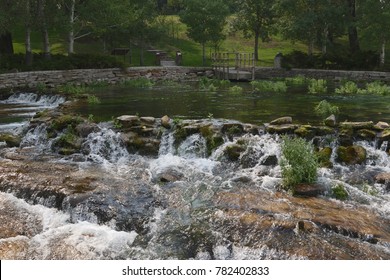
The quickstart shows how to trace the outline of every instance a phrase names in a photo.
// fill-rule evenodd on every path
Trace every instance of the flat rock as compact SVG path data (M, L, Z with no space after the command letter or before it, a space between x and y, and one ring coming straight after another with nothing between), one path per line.
M295 185L293 192L294 196L305 197L316 197L324 193L325 190L324 189L322 186L313 184L300 184L296 186Z
M269 133L274 134L274 133L278 134L293 133L298 127L298 125L292 124L286 124L282 125L270 125L266 127L266 131Z
M369 122L344 122L340 123L340 127L344 128L361 129L371 129L375 126L374 125L372 121L367 121Z
M286 116L287 117L282 117L274 120L270 122L270 125L277 125L292 124L292 117Z

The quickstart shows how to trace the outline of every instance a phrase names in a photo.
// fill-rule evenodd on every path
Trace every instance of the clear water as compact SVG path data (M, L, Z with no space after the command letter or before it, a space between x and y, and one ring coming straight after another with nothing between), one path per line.
M190 87L176 88L160 86L152 89L114 88L97 90L94 94L101 99L101 104L89 104L85 102L78 103L74 108L75 112L85 116L93 115L96 121L106 121L121 115L134 115L160 117L164 115L168 115L173 118L178 117L186 119L200 119L209 117L231 119L249 123L258 124L266 123L281 116L292 116L294 120L300 123L317 123L321 121L314 113L314 108L320 101L325 99L340 108L339 120L360 121L390 121L390 96L355 96L351 97L337 96L331 94L321 95L308 95L305 87L292 88L286 93L252 93L251 85L244 83L232 84L230 86L237 85L243 87L244 91L239 94L229 92L227 88L213 92L199 90L195 84Z

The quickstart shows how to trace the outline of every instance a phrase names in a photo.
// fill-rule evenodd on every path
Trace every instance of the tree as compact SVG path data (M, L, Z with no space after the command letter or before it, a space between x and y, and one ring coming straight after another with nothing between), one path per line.
M14 17L11 16L15 10L14 7L13 2L10 0L0 0L0 55L3 54L13 54L12 34L11 35L10 29L12 25Z
M281 32L285 38L302 41L308 43L308 55L312 54L316 43L320 44L325 53L328 41L330 32L333 34L340 31L345 23L343 19L346 11L345 9L344 0L340 4L340 0L279 0L277 6L278 12L281 17L278 24Z
M263 42L269 39L269 37L272 32L272 27L274 22L275 16L273 6L274 5L272 1L262 0L237 0L236 3L238 7L238 11L236 15L236 20L233 22L236 28L243 31L245 37L248 38L254 37L254 50L255 58L258 62L259 58L258 51L259 41L260 37Z
M386 44L390 39L390 0L367 0L362 2L359 6L361 13L359 20L360 27L363 33L363 36L367 38L373 45L377 45L380 50L380 59L379 57L380 65L383 67L385 63L385 54Z
M356 4L356 0L345 0L347 1L348 11L347 15L348 23L348 35L350 48L350 52L353 54L359 51L360 50L360 46L357 28L357 17L356 10L357 6Z
M202 44L202 55L203 65L207 64L206 63L205 44L209 42L216 44L225 38L223 31L226 23L226 18L229 12L228 7L225 5L223 0L217 0L213 1L207 0L187 0L185 8L180 14L180 18L183 23L187 25L187 35L196 42Z

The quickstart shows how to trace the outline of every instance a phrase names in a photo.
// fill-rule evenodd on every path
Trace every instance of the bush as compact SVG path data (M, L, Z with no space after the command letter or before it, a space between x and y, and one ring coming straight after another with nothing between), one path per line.
M283 137L281 147L282 154L281 165L282 174L283 180L283 184L287 189L291 189L298 184L303 183L308 183L310 184L315 182L317 178L317 173L318 163L317 158L313 150L313 146L301 138L295 138Z
M45 59L42 54L33 54L33 63L30 67L25 64L25 58L23 54L16 54L12 55L2 55L0 62L0 69L5 72L10 70L27 71L54 70L86 69L120 68L125 68L126 65L115 57L108 55L84 54L73 54L68 56L60 54L52 54L50 59Z
M319 117L325 118L333 114L337 116L339 112L339 108L340 107L331 105L332 104L326 101L327 100L323 100L318 103L318 104L314 109L316 115L321 116Z
M333 197L339 200L346 200L348 197L348 192L347 192L342 184L338 184L332 188L332 197Z
M366 84L366 88L359 91L359 93L364 94L384 95L390 95L390 87L378 81L377 81L370 83Z
M150 88L154 86L154 82L147 78L141 77L141 78L126 80L122 81L120 85L124 87L137 88Z
M306 77L302 76L303 75L299 75L294 77L288 78L285 79L288 84L289 82L289 84L297 86L298 85L303 85L307 83L307 81Z
M236 94L241 94L243 92L243 88L239 86L236 85L230 88L229 89L229 93Z
M317 79L319 80L314 79L310 79L309 82L308 88L308 92L311 94L322 94L327 93L327 81L322 79Z
M356 83L352 81L348 81L341 86L341 87L336 89L335 92L337 94L342 94L351 95L359 93L359 89Z

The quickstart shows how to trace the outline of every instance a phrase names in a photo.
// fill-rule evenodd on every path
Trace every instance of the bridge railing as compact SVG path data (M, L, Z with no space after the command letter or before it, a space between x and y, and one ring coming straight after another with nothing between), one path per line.
M254 80L255 76L255 58L253 53L224 52L225 53L212 53L211 55L212 65L218 79L232 79L236 76L236 80L240 80L240 78L244 72L249 72L251 75L251 79Z

